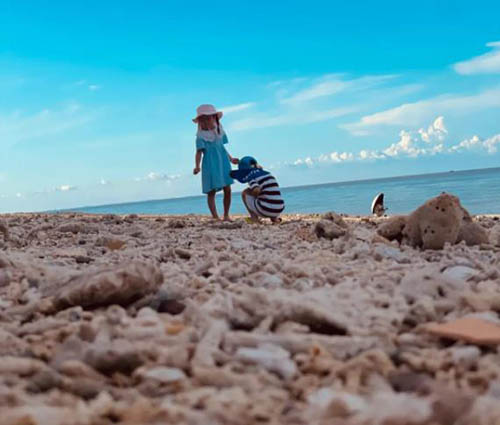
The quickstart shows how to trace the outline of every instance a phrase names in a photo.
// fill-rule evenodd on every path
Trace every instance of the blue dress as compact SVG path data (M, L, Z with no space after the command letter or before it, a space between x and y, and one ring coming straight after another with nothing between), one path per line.
M229 156L224 146L228 141L226 134L223 131L220 135L212 131L210 132L202 131L198 133L196 140L196 150L203 150L202 171L202 191L206 194L212 191L220 191L226 186L233 184L234 180L230 177L231 167Z

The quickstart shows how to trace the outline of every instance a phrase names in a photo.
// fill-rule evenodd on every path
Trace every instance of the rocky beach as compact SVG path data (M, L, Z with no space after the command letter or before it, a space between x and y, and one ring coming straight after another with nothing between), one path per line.
M403 425L500 424L500 221L498 216L471 216L457 198L444 194L428 201L408 216L382 217L353 217L330 213L322 215L286 215L281 225L249 224L240 216L232 222L215 222L201 216L162 216L65 214L6 214L0 217L0 408L2 425L78 425L143 424L209 425L284 424Z

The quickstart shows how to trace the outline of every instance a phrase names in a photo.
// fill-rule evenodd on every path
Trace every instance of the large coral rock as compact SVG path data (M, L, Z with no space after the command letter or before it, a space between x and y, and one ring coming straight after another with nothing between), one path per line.
M116 267L105 268L92 272L86 273L71 279L67 282L61 293L54 298L54 306L58 309L79 305L85 308L114 304L127 305L148 294L157 290L163 282L163 275L156 265L139 262L133 262Z
M421 247L424 249L442 249L447 242L453 244L456 242L462 223L464 216L464 211L457 197L443 192L442 194L429 200L409 215L403 234L411 245L415 247Z
M484 244L489 242L488 234L486 230L479 224L473 221L468 211L462 208L463 216L462 224L459 231L456 242L464 241L469 246Z
M442 194L427 201L408 216L395 216L382 223L377 230L378 235L390 240L406 243L414 247L420 247L424 249L442 249L445 243L455 244L464 241L468 246L486 244L489 240L487 231L479 223L475 222L466 209L462 207L457 197L446 193Z

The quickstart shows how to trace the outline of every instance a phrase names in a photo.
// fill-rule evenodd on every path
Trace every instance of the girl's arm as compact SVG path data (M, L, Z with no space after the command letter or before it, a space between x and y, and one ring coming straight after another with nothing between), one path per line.
M230 162L233 164L237 165L239 163L239 159L237 158L232 157L226 149L226 151L229 157Z
M203 151L201 150L197 150L195 157L195 167L193 171L193 174L197 175L200 171L200 164L202 156Z

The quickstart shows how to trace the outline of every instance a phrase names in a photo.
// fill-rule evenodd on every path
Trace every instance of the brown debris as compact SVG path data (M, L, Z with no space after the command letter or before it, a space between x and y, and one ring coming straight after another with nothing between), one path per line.
M462 340L468 342L480 345L500 345L500 326L489 322L471 317L468 317L449 322L442 324L430 324L425 326L426 331L434 335L446 338Z

